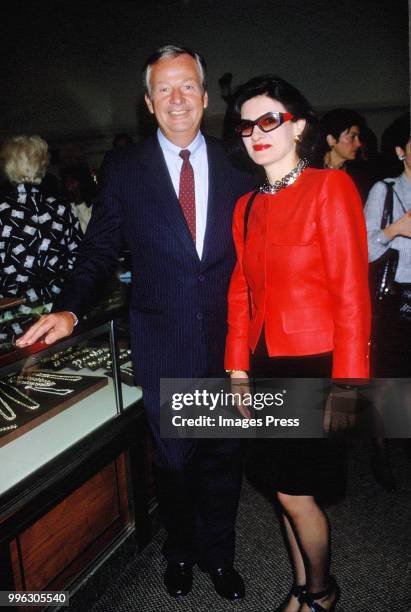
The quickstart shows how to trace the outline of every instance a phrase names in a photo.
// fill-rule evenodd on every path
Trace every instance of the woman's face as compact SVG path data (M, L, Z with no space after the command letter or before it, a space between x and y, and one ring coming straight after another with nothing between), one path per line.
M342 132L337 140L331 135L327 136L327 141L330 147L339 158L344 161L354 160L356 156L357 150L361 147L360 132L359 126L354 125Z
M295 137L301 133L305 126L305 120L301 119L295 122L288 120L275 129L269 132L264 132L256 125L255 125L251 136L242 138L245 147L249 156L255 163L264 167L267 172L271 167L275 173L276 167L280 170L286 172L292 169L296 164L297 159ZM284 113L288 111L280 102L266 95L259 95L244 102L241 108L241 119L245 119L254 121L266 113L271 112L279 112Z

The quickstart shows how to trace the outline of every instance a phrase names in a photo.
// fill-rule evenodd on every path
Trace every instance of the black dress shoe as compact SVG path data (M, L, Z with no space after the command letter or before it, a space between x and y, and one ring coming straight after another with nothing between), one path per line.
M234 600L244 598L245 594L245 588L243 579L237 571L232 567L226 568L219 568L208 571L216 591L221 597L231 600Z
M173 597L182 597L188 594L192 588L193 576L192 565L182 562L177 563L168 563L164 576L164 583L169 594Z

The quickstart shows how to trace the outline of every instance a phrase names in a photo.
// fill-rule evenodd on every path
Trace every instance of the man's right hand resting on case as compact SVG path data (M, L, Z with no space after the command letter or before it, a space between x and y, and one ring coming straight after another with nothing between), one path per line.
M17 347L22 348L29 346L41 339L46 344L51 344L64 337L68 336L72 333L73 329L77 322L77 318L73 313L66 311L44 315L21 336L16 342Z

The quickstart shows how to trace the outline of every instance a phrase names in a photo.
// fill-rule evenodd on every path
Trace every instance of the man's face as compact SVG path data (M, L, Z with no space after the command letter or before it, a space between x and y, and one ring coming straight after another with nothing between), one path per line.
M162 132L171 142L183 148L192 142L199 130L204 111L208 103L207 93L203 89L196 61L188 53L174 58L167 58L160 60L151 67L150 80L150 95L145 94L145 101L150 112L154 114Z

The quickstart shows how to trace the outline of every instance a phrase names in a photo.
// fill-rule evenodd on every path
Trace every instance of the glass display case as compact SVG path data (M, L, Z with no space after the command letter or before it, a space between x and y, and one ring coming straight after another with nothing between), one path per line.
M141 389L134 384L127 319L121 310L104 317L81 322L73 335L51 346L40 343L25 349L13 349L0 355L0 547L0 590L68 590L72 593L89 581L94 569L108 567L126 541L125 551L140 549L148 542L151 533L150 510L153 504L152 459L150 436L143 409ZM94 583L89 587L92 595L97 587Z
M0 358L0 461L9 468L0 472L0 495L5 491L109 420L133 405L141 398L141 391L134 383L127 337L123 334L120 344L117 338L115 321L110 321L49 347L37 345L30 352L16 351Z

